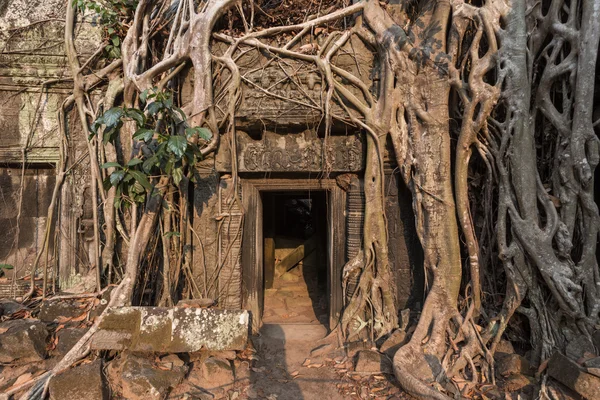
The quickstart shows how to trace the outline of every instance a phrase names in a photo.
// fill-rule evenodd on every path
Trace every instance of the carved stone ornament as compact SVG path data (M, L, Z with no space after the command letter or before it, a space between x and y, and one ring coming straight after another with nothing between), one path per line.
M276 133L265 131L262 138L258 140L253 139L244 132L238 131L236 135L238 168L238 172L318 172L322 171L339 172L358 172L364 168L363 142L358 135L338 136L329 136L325 145L325 140L316 136L313 130L300 133L289 133L282 135ZM231 150L228 142L223 139L217 155L216 165L218 172L231 172Z

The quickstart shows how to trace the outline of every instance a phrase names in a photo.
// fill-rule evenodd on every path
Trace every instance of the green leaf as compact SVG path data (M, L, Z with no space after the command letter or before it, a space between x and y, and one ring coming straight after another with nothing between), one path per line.
M131 167L137 165L144 162L144 161L138 158L132 158L127 164L128 167Z
M133 170L128 172L136 179L137 183L138 182L146 189L151 191L153 187L148 180L148 179L145 174L139 171L136 171Z
M189 138L195 135L197 135L203 139L209 141L212 137L212 131L207 128L201 127L197 127L193 128L186 128L186 136Z
M138 140L142 140L146 142L150 140L151 140L154 135L154 130L145 128L142 128L137 130L133 136L134 139Z
M113 186L117 186L121 181L125 175L125 171L121 170L117 170L110 175L110 181Z
M174 156L175 155L171 154L168 159L164 160L165 162L160 164L163 170L166 174L171 175L173 169L174 163Z
M163 103L159 101L157 101L150 103L147 107L148 114L155 115L163 108Z
M174 169L173 168L172 174L175 185L177 185L177 187L183 178L183 172L181 167L179 167Z
M131 187L131 191L136 194L140 194L145 193L145 189L139 182L135 182L133 186Z
M136 194L132 196L134 201L137 203L143 203L145 200L145 193L143 194Z
M151 169L158 163L158 157L155 155L145 160L142 166L142 168L146 173L150 173Z
M112 185L110 181L110 176L103 180L103 187L105 191L108 191L111 187Z
M212 136L212 131L207 128L199 127L197 128L196 128L200 137L207 141L211 139L213 135Z
M146 102L148 94L150 89L146 89L140 93L140 101L142 102Z
M109 58L112 59L117 59L121 57L121 53L120 48L112 46L108 46L105 48L109 49L108 54Z
M171 231L173 232L167 232L163 235L165 238L169 238L175 236L175 237L179 237L181 236L180 232L176 231Z
M130 108L125 111L125 115L135 120L138 126L138 127L142 127L145 123L145 117L142 111L139 110L134 108Z
M188 144L187 143L187 139L182 136L171 136L168 141L168 147L177 157L181 158L185 152L186 149Z
M0 269L14 269L14 266L9 264L0 264Z
M118 107L113 107L105 112L102 116L102 121L107 127L111 127L116 126L120 119L123 115L124 111L122 108Z
M122 201L122 196L121 198L122 192L121 186L117 186L115 197L115 201L114 202L115 208L119 209Z
M108 162L101 165L101 168L105 169L108 168L122 168L122 166L117 162Z
M118 36L114 35L112 37L111 35L111 40L114 46L117 47L120 45L120 38Z
M114 128L110 128L110 129L107 127L104 132L103 134L102 143L106 145L113 137L116 131L116 129Z

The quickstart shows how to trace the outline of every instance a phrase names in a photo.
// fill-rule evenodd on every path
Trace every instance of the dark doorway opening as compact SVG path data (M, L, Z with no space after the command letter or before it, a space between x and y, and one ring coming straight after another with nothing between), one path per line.
M327 191L285 191L283 192L262 192L263 212L263 227L264 305L262 319L263 323L301 323L329 325L329 305L328 246Z

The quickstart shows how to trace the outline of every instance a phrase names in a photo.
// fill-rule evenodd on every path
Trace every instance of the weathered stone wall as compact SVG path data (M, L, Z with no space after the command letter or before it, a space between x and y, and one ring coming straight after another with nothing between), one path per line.
M214 161L212 158L198 166L198 172L195 185L193 202L194 213L192 242L193 260L192 268L194 277L203 296L215 299L218 287L209 283L215 275L218 261L218 222L215 218L218 214L218 191L219 177L214 168Z
M56 162L58 158L56 127L56 109L68 91L67 84L47 86L41 94L41 85L50 80L56 80L65 76L65 60L63 47L65 2L60 0L41 1L5 0L0 8L0 77L0 162L21 162L24 155L28 162Z
M267 51L246 46L236 59L242 79L241 86L243 96L236 113L238 127L245 130L259 132L265 129L281 133L310 129L323 131L325 126L322 105L326 92L326 87L321 75L312 64L292 59L281 59ZM360 78L367 87L377 84L377 77L373 75L374 53L357 37L353 36L332 59L336 66ZM343 134L348 131L348 127L342 120L349 121L346 113L339 104L333 103L331 109L333 120L332 131ZM223 95L230 75L225 71L216 79L218 112L227 111L227 96ZM315 37L305 36L300 43L305 51L310 52L325 44L326 36L317 34ZM222 43L216 41L213 45L213 53L222 54L227 47ZM360 99L364 99L363 93L356 87L348 85L347 89ZM351 111L356 118L362 118L358 112ZM342 77L337 79L342 83Z
M58 110L64 100L72 91L64 50L64 21L67 3L63 0L5 0L0 3L0 164L9 167L1 170L2 195L12 207L20 203L20 185L24 185L19 241L11 233L3 235L0 253L0 263L13 264L22 271L29 272L45 230L47 210L55 181L55 168L60 159L59 146L61 142L58 125ZM68 136L67 160L70 173L66 179L57 211L59 221L50 234L50 249L59 243L58 260L53 259L54 250L50 252L51 261L60 263L62 282L65 287L72 283L71 277L86 263L85 242L82 219L86 214L86 184L89 174L85 167L86 145L76 118L70 118L66 132ZM95 51L99 42L99 31L87 23L79 25L75 43L83 58ZM16 209L1 206L3 221L16 225ZM20 181L21 169L24 169L25 179ZM10 225L13 233L16 226Z
M55 181L55 177L51 169L44 169L28 168L23 171L19 168L0 167L0 227L2 227L2 234L0 234L0 264L9 265L16 269L10 271L6 270L7 275L11 276L15 271L19 278L28 274L32 266L37 253L40 249L47 216L47 211L50 201L53 186ZM20 204L20 195L21 185L23 185L24 201ZM51 245L49 254L52 261L53 255L53 246ZM22 210L19 218L19 208Z
M422 248L416 233L414 213L412 207L412 195L400 177L397 169L386 169L385 203L388 233L389 237L389 255L390 261L394 267L396 279L398 310L406 308L420 309L423 298L424 281L423 258Z

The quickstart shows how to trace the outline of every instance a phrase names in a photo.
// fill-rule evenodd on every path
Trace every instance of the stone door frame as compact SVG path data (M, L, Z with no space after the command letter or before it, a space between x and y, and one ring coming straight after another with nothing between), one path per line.
M264 305L263 230L263 216L261 192L310 191L325 191L327 195L328 237L327 249L328 261L329 330L333 330L339 321L343 305L342 282L342 270L345 263L346 233L345 213L346 207L346 192L337 185L335 179L241 179L242 189L242 200L245 213L244 220L241 261L242 267L242 295L244 308L250 310L252 314L252 330L256 334L262 324L262 313Z

